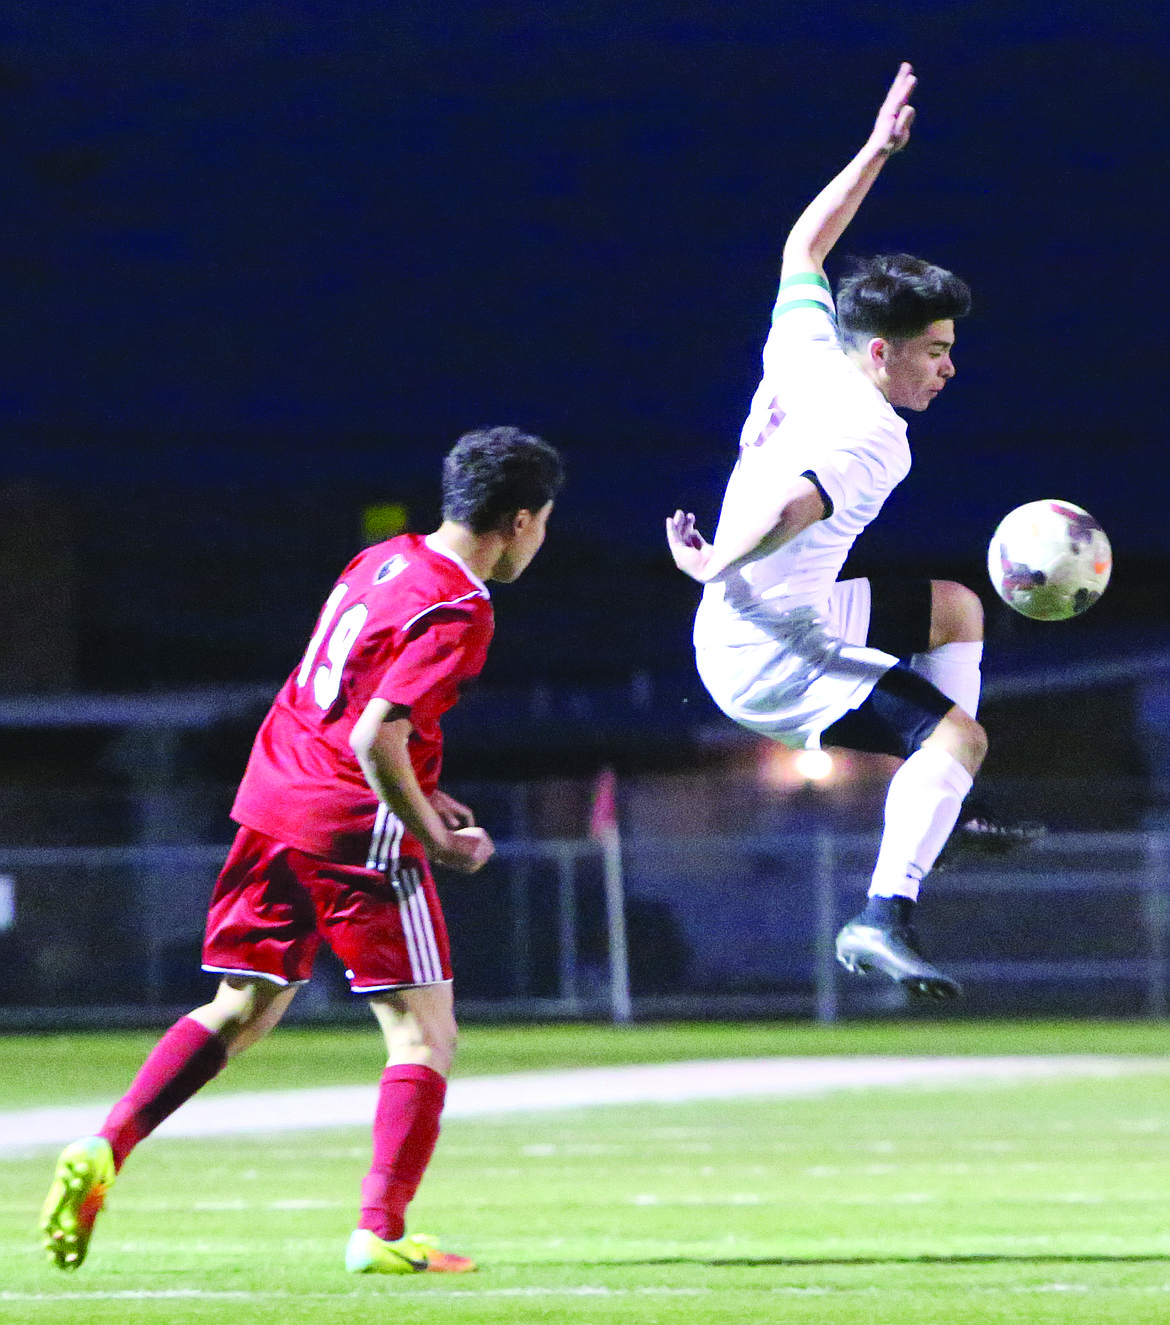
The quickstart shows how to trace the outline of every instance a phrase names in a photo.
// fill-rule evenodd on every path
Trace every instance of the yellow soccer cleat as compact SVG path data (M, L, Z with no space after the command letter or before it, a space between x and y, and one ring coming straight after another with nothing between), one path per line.
M369 1230L359 1229L353 1232L346 1247L345 1268L351 1273L406 1274L426 1272L460 1273L473 1272L478 1268L475 1262L467 1258L439 1250L437 1239L427 1234L410 1235L393 1242L385 1241Z
M75 1270L84 1262L94 1222L116 1177L113 1155L110 1145L104 1138L92 1136L72 1142L60 1155L49 1192L43 1207L40 1226L48 1259L62 1270Z

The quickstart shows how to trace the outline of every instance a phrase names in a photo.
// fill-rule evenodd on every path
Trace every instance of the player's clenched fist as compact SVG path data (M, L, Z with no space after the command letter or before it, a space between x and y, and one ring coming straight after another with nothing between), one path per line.
M495 847L488 833L480 827L460 828L451 833L451 839L448 845L431 853L436 862L450 869L469 874L477 871L494 855Z

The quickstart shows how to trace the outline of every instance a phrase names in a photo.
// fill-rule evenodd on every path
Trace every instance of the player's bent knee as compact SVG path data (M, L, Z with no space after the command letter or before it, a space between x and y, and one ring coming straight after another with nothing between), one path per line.
M972 719L970 738L970 754L980 765L985 758L988 750L988 738L984 727Z
M960 752L956 756L974 773L982 763L988 750L988 740L986 731L981 724L961 709L955 707L947 717L953 719L959 731Z
M388 1065L417 1064L428 1066L443 1075L448 1073L453 1062L457 1033L449 986L427 986L395 993L371 1000L371 1006L382 1027L386 1043Z
M923 745L946 751L974 776L983 762L988 746L987 734L982 726L956 704L941 720Z
M234 1054L256 1042L279 1021L295 994L295 986L280 985L259 978L224 977L212 1002L190 1013L191 1018L220 1036L226 1043L229 1054Z
M984 616L982 602L978 595L964 585L950 581L932 581L932 598L930 648L936 648L948 643L977 642L983 640Z
M432 1033L416 1034L397 1032L387 1038L387 1062L389 1066L412 1064L427 1066L446 1077L453 1063L456 1036L432 1029Z
M248 1021L254 1020L266 1014L274 1004L288 1000L295 991L294 987L259 978L246 979L230 976L221 983L216 999L242 1019Z

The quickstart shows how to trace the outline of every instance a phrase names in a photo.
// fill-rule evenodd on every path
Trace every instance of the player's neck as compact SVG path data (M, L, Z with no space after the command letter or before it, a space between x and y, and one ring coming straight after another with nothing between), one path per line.
M490 578L499 560L504 539L497 533L476 534L464 525L451 521L444 521L431 537L457 556L478 578L485 581Z
M888 401L889 397L887 389L888 383L884 380L884 376L874 364L868 355L847 350L846 354L848 358Z

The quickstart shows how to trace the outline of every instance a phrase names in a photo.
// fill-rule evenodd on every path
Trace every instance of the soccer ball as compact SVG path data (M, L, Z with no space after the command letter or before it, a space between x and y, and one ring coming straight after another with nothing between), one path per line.
M1011 511L998 526L988 549L988 569L992 583L1002 600L1022 615L1038 620L1063 620L1085 612L1101 595L1109 581L1112 565L1111 545L1103 530L1088 512L1072 503L1056 500L1042 500L1025 504Z

